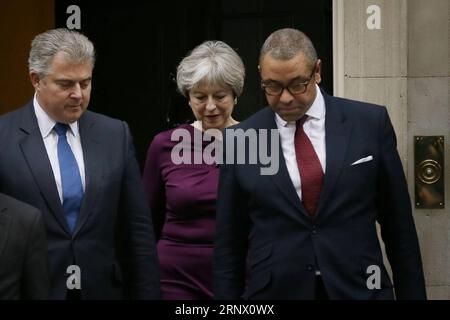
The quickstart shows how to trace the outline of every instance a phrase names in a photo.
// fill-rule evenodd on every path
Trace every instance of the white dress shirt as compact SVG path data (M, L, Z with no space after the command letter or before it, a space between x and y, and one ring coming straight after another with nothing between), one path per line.
M325 116L326 112L324 99L319 87L316 85L316 97L312 105L306 113L308 117L303 126L305 132L311 142L318 157L324 173L326 168L326 157L325 134ZM275 119L280 135L282 149L288 171L293 184L300 199L302 199L301 190L301 180L296 157L294 142L296 127L296 122L287 122L281 118L277 113Z
M63 195L61 177L57 151L58 137L57 133L53 129L56 123L44 110L39 104L35 95L33 100L35 113L40 131L44 142L47 153L53 172L61 203L63 202ZM83 155L78 125L78 122L74 122L69 125L70 130L67 130L67 135L66 133L68 143L74 154L80 173L83 190L85 190L85 171Z

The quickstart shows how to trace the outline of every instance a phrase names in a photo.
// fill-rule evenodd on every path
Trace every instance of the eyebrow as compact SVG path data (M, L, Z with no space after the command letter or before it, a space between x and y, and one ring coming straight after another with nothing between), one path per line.
M64 82L71 83L82 82L91 81L92 79L92 77L88 77L88 78L83 79L79 81L77 81L70 79L63 78L59 79L56 79L55 82Z
M304 76L299 76L295 78L294 78L290 81L289 81L288 85L294 83L292 82L301 81L302 83L307 81L309 80L302 77ZM280 82L275 80L269 79L267 80L263 80L262 83L267 84L277 84L282 86L283 84Z
M220 91L216 91L210 94L214 95L221 94L225 94L227 93L226 90L218 90ZM196 95L194 94L209 95L203 91L198 91L194 90L190 93Z

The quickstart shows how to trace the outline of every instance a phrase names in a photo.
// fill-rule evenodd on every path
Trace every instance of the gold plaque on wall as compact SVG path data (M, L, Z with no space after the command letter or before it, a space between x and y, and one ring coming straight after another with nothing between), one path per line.
M414 152L415 154L415 207L419 209L443 209L445 206L445 200L444 165L445 159L444 154L445 150L444 145L444 136L414 136L415 146Z

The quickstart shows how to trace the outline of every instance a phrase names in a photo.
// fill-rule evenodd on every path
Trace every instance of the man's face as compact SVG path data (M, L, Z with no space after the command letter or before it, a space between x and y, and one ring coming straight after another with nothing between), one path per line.
M35 72L31 72L30 76L32 83L36 90L37 100L46 113L55 121L68 124L77 121L87 108L90 98L92 73L93 67L91 63L87 62L76 64L71 62L61 53L57 53L54 57L51 64L50 74L41 79Z
M300 53L289 60L279 60L272 57L268 54L263 57L259 66L262 85L269 85L290 86L295 87L298 83L307 82L306 92L293 95L285 88L280 95L270 95L266 93L266 99L273 110L282 118L286 121L297 121L303 116L313 103L316 97L316 88L315 84L321 82L321 78L320 71L322 62L318 59L313 70L307 63L304 54Z

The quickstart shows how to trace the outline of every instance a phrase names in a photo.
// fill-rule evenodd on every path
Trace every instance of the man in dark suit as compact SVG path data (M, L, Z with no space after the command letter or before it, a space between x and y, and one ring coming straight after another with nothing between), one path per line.
M47 299L49 286L47 248L45 228L40 212L36 209L26 204L0 193L0 300L37 299Z
M385 107L329 96L317 86L321 80L321 63L309 38L300 31L293 29L281 29L270 35L262 47L259 67L262 87L270 106L260 111L232 129L255 130L274 129L280 136L269 136L267 146L271 145L272 139L278 139L279 149L272 150L272 156L278 154L278 171L273 175L262 175L262 164L236 164L236 158L221 166L217 218L214 269L215 296L219 299L378 299L394 299L394 290L396 299L426 299L426 294L419 247L403 168L397 151L395 134ZM224 136L227 154L233 147L235 156L250 151L251 138L244 144L236 144L237 136L227 132ZM376 228L377 220L381 227L381 233L393 274L393 285L385 269ZM249 274L245 275L248 256ZM245 288L246 276L249 284Z
M46 225L50 268L50 299L109 299L136 298L151 299L159 297L159 276L151 216L144 192L130 132L126 123L86 110L89 102L94 61L94 48L90 40L80 33L63 29L54 29L36 36L32 43L29 60L30 78L36 92L33 100L24 107L0 117L0 190L41 210Z

